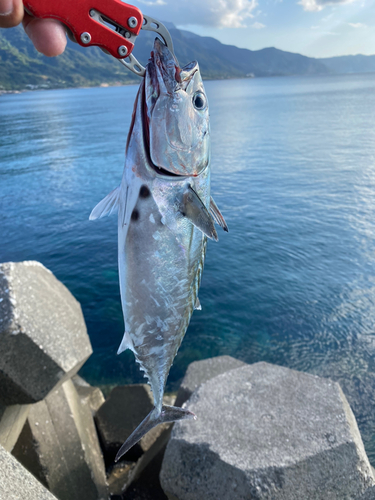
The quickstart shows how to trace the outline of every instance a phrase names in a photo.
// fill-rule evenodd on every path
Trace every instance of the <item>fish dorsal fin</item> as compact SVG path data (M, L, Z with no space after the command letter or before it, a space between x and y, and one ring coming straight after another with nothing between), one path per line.
M103 199L98 203L92 211L89 217L89 220L94 220L99 219L108 215L110 215L114 212L118 210L120 187L117 187L112 191Z
M194 308L196 310L202 310L202 307L199 299L197 296Z
M125 331L122 341L117 352L117 354L120 354L126 350L129 349L134 352L134 347L133 342L129 334L129 332Z
M212 197L210 199L210 212L214 219L216 223L222 227L224 231L228 232L228 227L224 218L216 204Z
M183 193L179 209L180 213L187 218L209 238L218 241L218 238L213 219L202 201L190 185L189 185Z

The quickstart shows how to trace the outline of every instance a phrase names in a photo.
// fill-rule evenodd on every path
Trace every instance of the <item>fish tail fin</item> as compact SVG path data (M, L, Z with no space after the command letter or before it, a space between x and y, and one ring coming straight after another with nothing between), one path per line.
M189 410L177 407L163 405L160 411L155 406L153 409L141 423L133 432L124 443L119 450L114 461L116 462L131 448L148 432L153 428L159 424L173 422L181 420L190 419L196 420L196 416L191 412Z

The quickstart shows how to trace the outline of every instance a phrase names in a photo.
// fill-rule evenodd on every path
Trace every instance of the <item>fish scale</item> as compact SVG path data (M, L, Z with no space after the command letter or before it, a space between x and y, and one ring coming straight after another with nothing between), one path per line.
M160 423L195 418L194 414L186 409L163 405L163 395L168 373L188 327L194 308L200 308L198 293L202 275L208 237L218 241L214 222L218 223L227 231L225 221L210 195L210 141L208 104L197 63L191 63L182 70L168 48L156 38L153 51L137 96L127 143L125 166L121 185L114 190L95 207L90 216L92 221L118 210L118 251L120 291L126 331L118 353L130 348L150 384L154 399L154 408L129 437L117 453L116 461L129 450L145 433Z

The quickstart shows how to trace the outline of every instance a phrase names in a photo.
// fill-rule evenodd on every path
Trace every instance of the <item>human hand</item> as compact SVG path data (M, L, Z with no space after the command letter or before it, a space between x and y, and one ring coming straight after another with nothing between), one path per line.
M47 56L51 57L59 55L64 51L67 42L64 28L62 24L55 20L51 19L37 19L24 12L22 0L0 0L0 28L10 28L16 26L22 22L26 33L29 37L37 50Z

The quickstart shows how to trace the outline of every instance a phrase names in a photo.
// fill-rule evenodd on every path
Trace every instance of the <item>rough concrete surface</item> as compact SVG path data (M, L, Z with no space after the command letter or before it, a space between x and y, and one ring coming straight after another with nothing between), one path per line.
M17 441L25 423L28 415L30 406L28 405L16 405L5 407L0 404L0 445L10 452L13 448Z
M105 402L100 408L96 414L95 419L103 448L109 466L113 461L116 454L123 443L153 408L153 399L151 390L149 386L145 384L135 384L133 385L119 386L114 388ZM166 427L164 424L156 427L149 432L130 450L124 456L124 460L137 460L145 451L149 449Z
M0 500L57 500L55 496L54 496L31 474L8 452L0 445Z
M338 359L333 360L329 358L326 361L315 368L316 374L322 377L329 378L339 383L346 397L355 416L363 441L369 443L373 442L375 425L375 373L371 363L371 356L364 356L361 351L355 355L349 350ZM373 444L372 446L369 455L369 460L375 463L375 452ZM374 352L373 347L369 346L369 353ZM363 357L359 361L358 358L362 353Z
M375 500L375 486L372 487L366 490L366 492L362 495L358 497L359 498L354 500Z
M194 362L189 365L178 391L177 397L175 402L175 406L181 407L184 402L188 400L193 392L203 383L213 378L218 375L228 371L245 365L245 363L230 356L225 355Z
M188 421L175 424L165 455L160 476L162 487L169 497L180 500L212 499L263 500L346 500L366 499L372 493L375 482L353 414L338 384L326 379L265 363L258 363L229 371L210 380L198 388L191 397L186 406L197 415L198 421Z
M135 467L132 471L125 488L123 488L123 500L168 500L161 487L159 475L167 443L171 432L171 428L164 431L153 444L150 449L146 451L138 461Z
M169 441L173 425L169 424L158 437L152 445L141 457L137 462L133 470L132 471L126 486L137 481L141 483L147 483L150 472L156 470L158 473L153 475L158 477L161 467L162 461L168 441Z
M148 499L155 500L161 498L166 498L164 493L160 485L159 475L164 454L171 432L171 426L165 429L148 450L141 456L137 462L120 462L114 465L109 472L108 481L111 495L123 496L124 500L131 498L135 498L138 500L143 500L144 497Z
M105 401L105 399L102 391L97 387L92 386L85 381L82 377L77 375L72 378L72 380L80 398L83 405L88 405L91 411L94 417L98 410Z
M108 480L109 490L111 495L121 496L131 480L131 475L133 470L136 465L136 462L129 462L123 461L118 463L114 464L108 475Z
M0 403L6 405L34 403L42 399L53 389L75 374L92 353L92 349L86 328L80 305L64 285L55 278L53 274L40 263L31 261L27 262L0 264L0 353Z
M109 495L106 480L104 463L99 444L90 408L82 405L73 383L69 380L62 385L58 390L52 392L45 400L31 406L27 422L17 443L13 450L14 456L61 500L107 500Z

